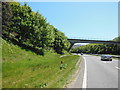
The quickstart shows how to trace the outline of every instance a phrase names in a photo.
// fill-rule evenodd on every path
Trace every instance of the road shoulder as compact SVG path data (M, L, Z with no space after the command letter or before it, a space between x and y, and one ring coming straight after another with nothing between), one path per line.
M71 79L69 83L69 84L66 85L66 88L82 88L83 81L84 69L84 61L82 56L80 54L81 60L79 58L79 60L76 64L77 68L78 68L74 74L73 74Z

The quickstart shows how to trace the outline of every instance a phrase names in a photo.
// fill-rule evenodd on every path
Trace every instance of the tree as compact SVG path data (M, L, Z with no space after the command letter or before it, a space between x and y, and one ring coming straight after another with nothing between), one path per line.
M70 43L68 41L66 36L61 32L56 29L54 30L55 34L55 38L54 45L54 50L58 53L62 54L63 52L63 50L67 50L69 47Z
M70 44L63 32L58 31L55 27L51 25L47 22L46 18L45 18L38 12L33 12L31 8L25 3L24 5L20 5L20 3L16 2L12 2L8 3L3 3L3 13L6 14L4 17L3 15L4 20L3 18L3 35L6 36L10 36L5 38L10 39L11 37L13 42L14 41L19 44L19 46L31 47L38 50L42 50L43 53L45 49L46 50L53 48L57 53L58 53L62 54L64 50L67 50ZM7 7L9 11L6 10ZM7 16L11 16L9 17Z
M11 2L2 2L2 37L5 38L7 37L10 38L11 26L10 28L11 23L12 15L13 17L11 8L10 3Z

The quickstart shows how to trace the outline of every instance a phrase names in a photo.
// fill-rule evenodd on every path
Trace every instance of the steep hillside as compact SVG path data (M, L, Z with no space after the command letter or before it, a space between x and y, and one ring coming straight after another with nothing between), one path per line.
M38 55L33 52L29 51L25 51L27 50L21 48L16 45L11 44L4 40L2 40L2 60L3 58L2 67L2 74L3 72L2 80L2 84L3 88L45 88L59 88L64 86L68 81L71 76L75 71L77 68L75 65L77 62L79 58L79 56L75 55L69 55L61 57L60 56L62 55L54 53L53 51L49 51L45 53L45 56ZM64 69L60 70L60 62L63 61L63 68Z

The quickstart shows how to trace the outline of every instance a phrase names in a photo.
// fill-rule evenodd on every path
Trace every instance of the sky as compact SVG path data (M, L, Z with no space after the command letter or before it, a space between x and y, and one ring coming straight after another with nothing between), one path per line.
M34 12L38 11L47 19L47 23L48 22L59 30L65 33L65 35L69 38L77 38L101 40L111 40L118 36L118 3L116 2L27 2L27 4L31 7ZM20 3L23 4L23 2Z

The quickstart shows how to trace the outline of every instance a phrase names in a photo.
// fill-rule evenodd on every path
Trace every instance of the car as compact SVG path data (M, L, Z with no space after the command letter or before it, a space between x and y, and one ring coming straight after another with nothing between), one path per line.
M106 60L111 61L112 61L112 56L108 55L102 55L101 57L101 61L105 60L106 62Z
M83 55L83 53L80 54Z

